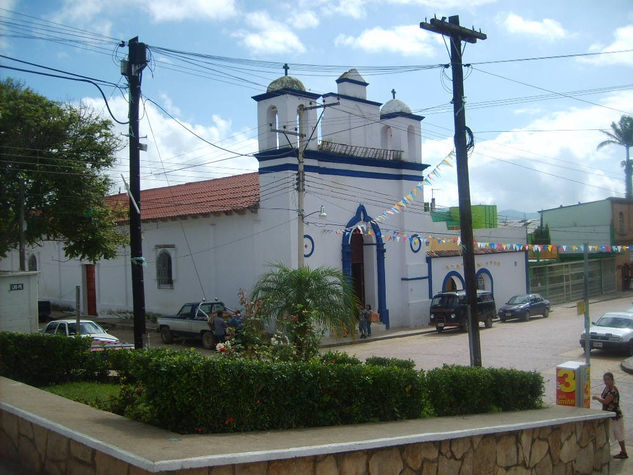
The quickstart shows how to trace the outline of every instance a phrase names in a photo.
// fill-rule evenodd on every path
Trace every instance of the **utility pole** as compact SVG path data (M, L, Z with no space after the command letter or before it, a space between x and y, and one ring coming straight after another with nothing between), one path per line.
M468 303L468 329L471 366L482 366L478 318L477 313L477 292L471 207L466 136L466 124L464 104L463 71L461 41L476 43L477 39L484 40L488 37L480 32L460 26L458 15L449 17L448 22L443 19L432 18L429 22L420 22L420 28L440 34L450 38L450 46L453 90L454 124L455 133L454 140L456 155L461 237L465 284Z
M143 265L145 261L142 255L140 180L139 127L139 104L140 100L142 71L147 64L146 53L146 44L138 42L138 36L128 41L128 61L122 61L121 68L122 74L127 77L129 88L129 136L130 198L129 203L132 288L134 323L134 341L135 349L143 349L143 338L146 332Z
M18 218L19 234L19 267L20 271L25 271L26 269L25 235L25 187L24 178L20 176L19 191L19 214Z

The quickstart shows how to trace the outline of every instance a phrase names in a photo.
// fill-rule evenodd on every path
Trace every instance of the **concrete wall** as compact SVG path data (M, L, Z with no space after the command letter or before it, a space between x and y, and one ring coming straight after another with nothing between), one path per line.
M29 333L38 331L38 272L0 272L0 331L25 332Z
M569 473L580 474L609 473L608 413L560 406L532 411L406 421L389 423L241 434L203 435L179 435L131 421L0 377L3 399L0 403L0 458L19 462L27 471L41 473L102 473L135 474L153 473L222 475L227 474L363 474L532 473Z

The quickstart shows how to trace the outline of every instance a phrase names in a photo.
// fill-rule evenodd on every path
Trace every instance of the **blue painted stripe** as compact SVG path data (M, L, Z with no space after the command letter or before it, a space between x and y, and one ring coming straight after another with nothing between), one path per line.
M305 165L305 173L314 173L322 175L342 176L362 178L368 178L390 180L398 180L420 182L422 181L422 175L397 174L393 174L374 172L357 171L346 169L339 169ZM258 173L264 174L282 171L297 171L297 164L286 163L274 166L260 168Z
M314 150L306 150L304 156L304 160L316 160L320 162L333 163L348 165L354 165L368 167L385 168L397 170L408 170L422 172L430 166L428 164L398 160L388 160L346 155ZM296 158L295 150L287 147L286 148L269 150L255 154L255 156L260 163L289 157Z
M327 93L322 96L324 98L330 97L341 98L352 101L359 102L372 105L380 106L383 104L380 102L372 101L347 95L335 93Z
M370 84L366 82L345 77L339 77L336 81L337 84L345 82L347 82L359 85L366 86Z
M305 91L297 90L295 89L285 88L283 89L277 90L253 96L252 97L255 101L259 102L266 99L286 94L295 96L304 97L315 100L321 96L320 94L312 93Z
M387 119L398 117L404 117L415 120L420 121L421 121L426 117L410 113L402 112L392 112L394 113L381 114L380 116L380 120Z
M421 280L425 280L430 278L430 276L420 276L418 277L414 277L410 278L404 277L401 278L401 281L412 281Z

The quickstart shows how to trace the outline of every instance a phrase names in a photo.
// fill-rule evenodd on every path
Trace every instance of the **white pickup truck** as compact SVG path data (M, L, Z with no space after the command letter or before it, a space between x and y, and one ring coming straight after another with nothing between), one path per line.
M192 339L201 339L204 348L211 349L215 347L215 342L209 320L212 322L215 315L218 311L222 311L225 318L232 313L225 307L224 303L218 300L210 302L205 301L188 303L184 304L176 315L161 317L157 318L158 330L164 343L169 344L173 342L174 337L178 337Z

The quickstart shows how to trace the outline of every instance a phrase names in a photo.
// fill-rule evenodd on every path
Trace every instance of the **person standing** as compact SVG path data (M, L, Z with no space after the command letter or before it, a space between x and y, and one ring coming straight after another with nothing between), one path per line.
M223 317L223 312L221 310L217 312L213 322L213 332L216 342L216 344L225 342L226 338L226 334L227 324Z
M363 312L363 316L365 320L365 325L366 335L371 338L371 327L372 317L371 306L367 303Z
M367 323L366 315L367 311L365 307L360 310L359 320L359 324L360 338L367 338Z
M617 440L620 446L621 451L613 457L625 460L628 456L625 444L623 415L619 405L620 393L614 383L614 378L612 372L606 372L603 376L605 387L600 396L594 395L591 398L601 403L604 411L614 412L616 415L609 420L609 436L610 440Z

